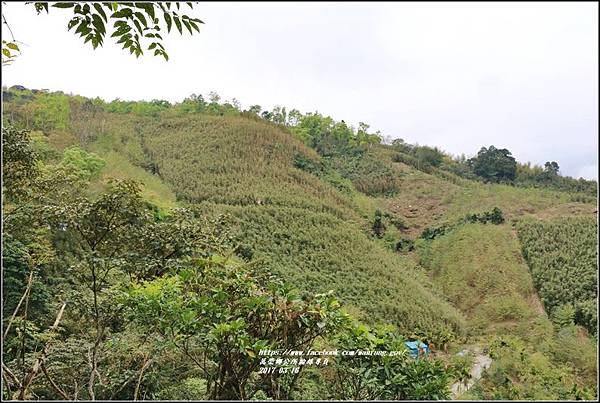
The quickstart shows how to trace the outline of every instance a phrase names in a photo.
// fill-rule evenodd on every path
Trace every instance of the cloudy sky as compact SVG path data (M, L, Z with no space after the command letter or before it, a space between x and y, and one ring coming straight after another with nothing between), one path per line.
M594 2L576 3L305 3L202 3L190 13L206 21L199 35L172 35L165 43L171 58L169 62L148 55L137 59L107 41L105 48L94 51L66 29L69 12L52 8L49 15L37 15L31 5L6 3L2 10L24 52L12 66L2 68L4 85L20 84L30 88L44 88L106 99L166 99L176 103L192 93L218 92L225 99L237 98L245 106L258 103L267 109L279 104L306 112L315 110L356 125L361 120L387 135L413 143L437 146L453 154L474 155L481 146L507 147L519 161L543 164L546 160L557 160L564 175L597 179L598 159L598 4ZM8 33L3 25L3 38Z

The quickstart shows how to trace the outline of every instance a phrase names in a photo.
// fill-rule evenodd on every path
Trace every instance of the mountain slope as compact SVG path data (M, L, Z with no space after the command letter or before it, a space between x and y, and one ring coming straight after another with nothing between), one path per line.
M333 186L294 166L294 156L300 153L316 161L321 157L288 134L267 124L246 119L196 116L163 121L158 125L140 129L145 145L163 180L172 187L179 198L190 203L201 203L205 211L214 213L227 212L234 216L245 244L251 245L255 256L268 261L273 269L304 291L326 291L332 288L340 298L357 309L356 314L372 322L391 322L406 332L421 330L439 330L448 326L455 331L461 329L462 316L433 290L428 278L418 271L411 260L398 256L367 237L367 224L355 207L352 197L342 193Z
M58 94L33 95L24 93L5 103L5 116L23 127L35 129L36 147L51 161L59 161L67 147L76 146L98 154L106 163L92 184L92 197L103 189L109 177L130 178L144 182L144 198L165 211L178 206L190 206L208 216L227 213L239 243L238 254L242 259L266 262L270 269L304 292L324 292L331 289L356 317L373 324L392 323L406 336L417 335L434 342L434 334L454 333L454 349L464 342L486 345L499 344L505 348L492 367L495 375L473 388L474 397L535 397L555 398L576 384L594 388L596 350L593 342L577 326L559 326L546 315L537 295L530 269L521 254L522 245L512 225L526 217L546 218L579 215L595 216L597 209L590 196L543 188L528 188L502 184L485 184L439 169L419 169L392 146L372 143L337 148L335 140L321 149L299 139L290 128L235 110L201 113L140 102L132 109L117 101L109 104ZM507 220L501 225L465 223L465 216L489 211L498 206ZM432 240L419 239L424 230L445 225L452 229ZM524 362L518 351L531 353L536 365L515 371ZM551 379L551 392L544 391L545 379ZM565 343L572 346L568 355L561 348ZM530 396L524 389L535 386L536 392ZM541 370L544 366L551 367L551 377ZM593 246L593 240L585 242L587 250ZM513 388L522 394L511 395Z

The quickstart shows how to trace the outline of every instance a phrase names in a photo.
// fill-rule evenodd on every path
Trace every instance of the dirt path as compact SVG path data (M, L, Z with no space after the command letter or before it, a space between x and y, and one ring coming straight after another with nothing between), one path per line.
M474 363L471 372L471 377L466 384L458 382L453 384L451 387L451 398L454 400L471 388L476 381L480 379L482 375L484 370L490 367L492 360L489 356L479 353L475 357ZM468 352L468 349L463 351Z

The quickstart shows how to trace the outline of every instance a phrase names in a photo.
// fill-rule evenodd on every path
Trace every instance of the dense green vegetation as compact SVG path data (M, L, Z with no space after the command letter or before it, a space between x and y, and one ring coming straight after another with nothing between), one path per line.
M435 282L441 286L444 292L467 317L468 331L472 338L490 346L493 363L487 375L469 396L473 398L498 399L563 399L590 398L596 387L594 378L597 370L595 342L580 335L580 331L572 322L561 326L554 326L547 317L539 301L525 261L521 256L519 242L508 225L487 225L466 223L445 235L418 244L421 262L431 273Z
M546 400L552 399L563 400L594 400L594 394L588 389L583 388L572 379L564 367L554 362L551 357L558 359L568 359L573 361L582 358L584 359L576 363L582 367L587 366L589 380L591 384L595 375L595 357L594 347L590 344L582 346L573 335L562 333L559 337L560 342L570 346L577 346L574 351L562 352L566 347L562 345L548 345L543 347L553 349L554 355L545 354L532 348L518 338L507 336L500 337L492 341L490 348L490 355L495 361L490 370L486 372L481 382L472 389L467 397L477 399Z
M70 148L66 150L60 163L47 165L38 159L26 132L4 127L2 144L6 154L4 173L13 180L5 185L4 223L4 319L4 397L15 399L78 399L171 398L179 396L178 384L197 386L191 393L194 399L247 399L257 395L279 399L302 398L301 373L257 375L260 349L310 349L317 340L332 347L344 346L344 336L358 328L364 342L402 352L404 339L388 327L389 345L378 342L378 334L351 320L330 292L318 294L297 293L294 288L276 278L260 261L245 262L232 256L237 249L223 216L207 221L193 209L162 211L144 199L138 184L129 180L110 181L99 195L86 196L86 189L94 175L86 174L101 167L98 156ZM375 398L394 396L430 398L447 396L447 385L452 377L441 360L415 361L405 352L380 363L382 367L375 380L380 386L368 392ZM330 390L320 390L320 398L338 398L345 395L342 383ZM346 371L332 362L331 371ZM396 385L394 392L382 385ZM420 373L429 374L428 380L421 379ZM416 380L424 387L414 387Z
M596 251L594 209L596 183L560 177L557 164L547 163L546 178L533 187L520 181L528 171L516 162L514 178L484 178L473 171L474 161L456 159L435 148L395 142L387 145L362 122L356 128L323 115L278 107L265 112L256 104L243 111L237 100L222 101L217 94L194 95L175 105L162 101L105 101L42 91L4 89L4 121L15 126L3 128L3 226L5 357L5 397L41 398L164 399L448 399L450 382L465 379L468 362L449 356L464 344L490 345L494 364L468 396L479 398L590 398L596 396L596 347L579 325L595 333ZM401 350L405 339L420 339L432 344L434 357L414 361L405 351L394 357L371 356L335 359L327 368L305 368L296 376L258 373L257 349L290 347ZM575 215L589 216L539 223L531 219ZM567 294L559 290L557 283L571 284ZM517 239L511 225L519 219Z
M507 149L498 149L491 145L488 149L484 147L478 152L477 156L472 158L468 162L476 175L483 178L484 180L493 182L514 181L516 174L516 160Z
M557 319L571 321L585 327L593 334L597 334L597 313L596 309L597 297L597 221L590 217L568 217L545 221L537 221L529 220L521 222L518 227L519 237L523 246L523 253L529 265L534 283L539 292L547 312L552 315L560 315Z

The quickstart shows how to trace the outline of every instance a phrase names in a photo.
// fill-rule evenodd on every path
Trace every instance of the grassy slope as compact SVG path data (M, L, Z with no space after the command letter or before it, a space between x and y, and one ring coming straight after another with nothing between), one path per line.
M325 291L332 289L346 302L352 305L356 314L370 321L392 322L406 332L415 328L432 329L448 325L457 329L462 323L461 315L434 292L429 280L416 269L413 262L381 247L367 236L365 223L354 200L310 174L294 167L293 158L296 153L302 153L313 159L319 158L315 153L287 134L264 123L238 118L196 117L170 119L144 132L145 141L153 160L157 163L162 177L180 198L192 203L202 203L206 211L231 213L236 219L244 242L253 248L254 256L268 261L273 269L304 291Z
M370 198L376 207L389 211L404 217L409 227L405 232L410 237L418 237L425 227L448 221L453 222L469 213L487 211L499 206L508 220L524 215L545 214L560 214L566 211L589 211L595 208L593 204L577 203L569 203L571 197L567 193L544 189L527 188L496 184L486 184L466 180L449 173L435 170L431 174L421 171L401 162L391 163L396 173L399 192L392 197L384 197ZM391 161L395 152L382 148L375 151L380 159Z
M528 269L521 256L518 240L514 236L509 225L499 225L467 224L446 235L437 238L423 250L421 258L423 265L430 269L435 282L442 288L445 295L463 312L467 315L473 334L483 334L500 331L513 332L521 325L527 326L529 322L545 315L539 306Z
M92 131L82 145L108 161L99 181L93 185L93 190L99 191L108 177L128 177L144 182L144 196L164 208L190 203L201 203L209 213L228 212L234 216L244 243L252 246L255 258L266 260L274 270L303 290L314 292L333 289L355 314L371 322L392 322L408 333L416 329L433 330L449 326L455 329L462 327L463 317L434 290L430 280L416 268L414 262L385 249L368 236L368 224L363 217L371 208L372 201L361 193L344 194L316 177L293 166L293 158L298 152L317 161L318 155L287 134L264 123L241 118L204 116L164 119L145 118L104 113L100 117L102 130ZM60 148L78 143L70 132L52 132L47 139ZM161 177L141 168L151 162L156 163Z
M399 176L401 192L393 198L384 199L379 198L383 205L389 209L403 215L412 226L416 236L425 227L439 221L458 219L469 213L487 211L499 206L508 220L524 215L560 210L567 203L575 208L589 210L594 205L581 203L569 203L569 197L567 193L543 189L527 188L496 184L487 184L465 181L459 185L443 179L437 176L418 171L402 163L395 163Z
M169 119L143 133L152 159L158 164L162 179L171 185L180 199L195 203L206 201L235 205L267 205L304 208L319 212L326 212L351 220L356 218L352 204L337 191L314 176L293 166L295 153L301 153L314 159L318 158L314 151L304 146L289 135L269 125L243 118L228 117L197 116Z

